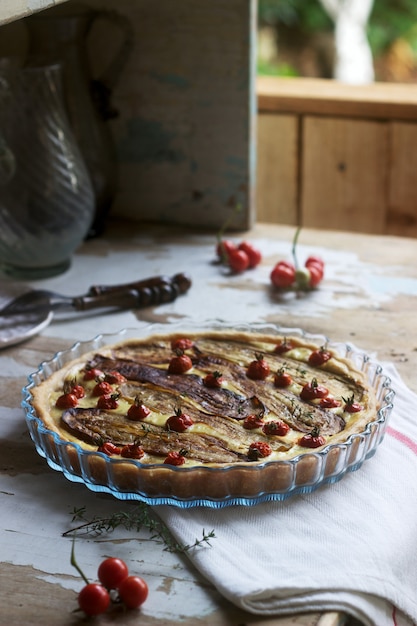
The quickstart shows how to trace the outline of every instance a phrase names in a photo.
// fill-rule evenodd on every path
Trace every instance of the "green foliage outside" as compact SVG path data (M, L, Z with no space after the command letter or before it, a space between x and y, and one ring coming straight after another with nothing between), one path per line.
M368 26L368 37L374 58L384 53L394 41L402 39L410 45L417 56L417 0L374 0L374 5ZM318 0L258 0L258 25L269 25L279 29L280 25L308 35L317 32L333 32L333 23ZM267 63L259 63L258 69L259 73L291 76L296 74L295 70L287 66L276 65L272 66Z

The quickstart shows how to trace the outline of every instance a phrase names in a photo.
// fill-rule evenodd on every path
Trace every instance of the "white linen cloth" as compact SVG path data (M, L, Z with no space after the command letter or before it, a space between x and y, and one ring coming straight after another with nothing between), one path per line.
M391 379L396 395L386 434L374 457L367 460L359 470L348 474L338 483L324 486L310 494L294 496L282 502L271 502L252 507L235 506L217 510L203 507L186 510L165 506L156 509L175 537L184 544L193 544L195 540L213 529L215 534L210 546L198 548L187 553L194 565L230 601L252 613L272 616L312 611L339 610L356 617L368 626L409 626L417 624L417 395L407 388L393 365L385 363L384 371Z

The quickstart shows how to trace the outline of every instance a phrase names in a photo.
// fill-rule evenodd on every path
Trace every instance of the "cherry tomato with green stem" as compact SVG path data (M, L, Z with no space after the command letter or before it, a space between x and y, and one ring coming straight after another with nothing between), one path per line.
M342 398L345 402L344 410L347 412L352 413L361 412L359 411L363 410L363 406L354 400L354 396L353 395L346 399Z
M318 383L315 378L310 382L306 383L302 388L300 394L300 398L306 401L324 398L329 394L329 390L324 386Z
M181 409L177 409L174 415L168 418L165 424L167 430L178 432L184 432L194 424L193 420L187 414L183 413Z
M320 435L318 428L314 428L311 432L304 435L298 440L298 445L309 448L316 448L325 445L326 441L324 437Z
M283 340L276 344L275 349L274 347L274 352L278 354L283 354L293 349L295 347L294 346L293 342L284 337Z
M221 373L217 371L213 371L215 372L209 373L203 378L203 383L206 387L211 388L222 388L223 378Z
M134 421L141 421L145 419L151 412L149 408L141 402L140 397L136 397L134 402L129 408L127 412L127 419Z
M168 372L171 374L182 374L191 369L193 366L191 358L187 355L178 351L177 355L171 358L168 368Z
M289 432L290 428L286 423L281 420L277 420L275 421L270 421L265 423L262 430L266 435L273 436L285 436Z
M264 380L268 376L270 372L270 368L267 362L264 358L262 354L258 353L260 354L256 354L256 359L250 362L247 368L246 373L248 377L253 380Z
M117 392L116 394L108 394L99 396L96 407L103 410L113 410L118 408L119 404L118 400L120 396Z
M274 378L274 385L278 388L283 388L287 387L291 385L293 381L291 376L287 371L286 373L282 367L281 369L276 372Z
M145 453L143 449L139 444L135 443L130 443L132 444L127 444L123 446L119 454L124 458L136 459L137 460L143 457Z
M308 361L309 364L315 367L319 367L328 361L332 356L331 352L324 347L318 348L320 349L313 350L309 356Z
M164 464L176 466L180 466L184 464L186 460L185 456L180 452L174 451L170 451L164 461Z
M108 608L110 604L110 596L106 588L102 584L96 583L90 583L82 588L78 596L78 603L81 610L89 616L95 616L104 613Z

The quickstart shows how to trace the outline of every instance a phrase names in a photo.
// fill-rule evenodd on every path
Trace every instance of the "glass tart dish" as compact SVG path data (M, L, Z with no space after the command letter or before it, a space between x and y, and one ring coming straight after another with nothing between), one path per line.
M148 324L76 343L69 350L58 352L29 376L22 402L29 431L38 453L69 480L83 483L92 491L109 493L119 499L142 501L152 505L169 504L184 508L203 506L218 508L233 505L252 505L271 500L283 500L294 494L311 492L321 485L339 481L347 472L356 470L373 455L383 438L395 395L381 365L349 344L334 344L325 336L270 324L243 324L231 326L223 322L213 321L202 324Z

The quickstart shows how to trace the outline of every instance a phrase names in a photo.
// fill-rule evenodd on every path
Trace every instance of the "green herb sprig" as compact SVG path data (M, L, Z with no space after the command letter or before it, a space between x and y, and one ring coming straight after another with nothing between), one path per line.
M139 532L143 529L147 529L151 535L150 539L165 545L164 550L169 552L184 553L196 548L204 544L210 546L210 540L216 537L213 529L209 533L203 529L201 538L196 538L194 543L187 545L182 544L176 541L165 524L155 515L154 515L146 504L141 503L136 505L129 511L123 511L115 513L107 517L102 517L96 516L88 520L86 513L86 507L74 508L71 513L73 523L78 522L76 526L64 532L62 536L71 536L83 534L97 537L102 534L109 533L120 527L130 531Z

